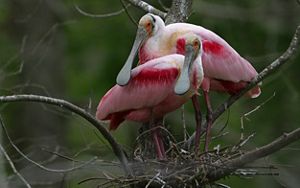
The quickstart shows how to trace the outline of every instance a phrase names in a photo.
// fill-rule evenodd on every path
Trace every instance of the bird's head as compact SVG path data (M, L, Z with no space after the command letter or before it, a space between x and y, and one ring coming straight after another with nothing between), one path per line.
M140 19L137 31L135 40L130 53L123 67L119 73L116 80L118 85L123 86L127 84L128 84L131 75L130 75L134 59L139 49L149 37L156 35L159 30L165 26L164 21L158 16L149 13L145 15Z
M188 33L184 35L183 34L182 39L185 43L184 48L185 53L184 54L185 57L183 66L179 76L174 88L174 92L179 95L183 95L190 89L190 85L191 81L190 82L192 66L198 56L201 56L202 52L202 43L200 37L193 33ZM201 61L201 58L198 60Z
M141 18L139 22L138 29L140 29L146 31L147 35L147 37L150 37L156 34L161 28L165 26L164 22L160 17L150 13L148 13Z
M195 60L199 53L202 53L202 44L201 40L199 36L193 33L188 33L184 35L183 34L183 38L185 42L185 57L192 55L192 60Z

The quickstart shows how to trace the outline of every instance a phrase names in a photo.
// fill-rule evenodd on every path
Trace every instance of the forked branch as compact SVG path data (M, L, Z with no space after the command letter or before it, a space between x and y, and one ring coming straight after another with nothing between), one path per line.
M300 139L300 128L298 128L289 133L284 133L283 135L272 142L261 147L247 152L243 155L237 158L230 160L225 163L223 163L224 168L218 168L214 169L211 167L212 168L208 170L207 178L210 182L215 181L216 181L229 175L237 169L242 167L247 164L254 161L267 156L278 151L283 148L292 143ZM214 165L218 166L218 163Z

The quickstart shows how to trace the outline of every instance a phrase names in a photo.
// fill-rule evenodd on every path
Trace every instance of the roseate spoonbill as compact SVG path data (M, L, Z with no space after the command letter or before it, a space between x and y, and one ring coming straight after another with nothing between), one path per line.
M232 95L238 92L242 89L257 75L257 71L253 68L251 64L237 53L228 43L215 33L200 26L186 23L176 23L165 26L164 21L158 16L148 13L140 19L136 37L130 54L126 62L118 75L117 80L117 85L125 85L129 82L131 69L134 58L139 50L139 64L143 64L151 59L175 53L182 54L184 53L184 40L182 40L181 36L188 32L192 32L201 37L203 48L203 53L202 58L204 74L205 77L201 86L202 87L207 108L207 121L208 123L206 135L205 150L208 151L208 144L210 136L210 130L212 122L212 110L208 93L210 90L228 93ZM255 98L259 96L261 92L259 86L256 86L246 94L252 98ZM194 106L198 106L193 101Z
M131 72L131 81L123 87L116 85L107 92L101 100L97 108L96 117L100 120L110 120L109 130L115 130L124 120L128 120L140 122L154 122L162 117L166 114L173 111L181 106L192 96L197 92L202 82L204 73L203 73L201 56L202 52L202 43L198 36L192 33L187 33L183 38L185 42L184 48L185 52L185 56L178 54L173 54L154 59L146 63L135 68ZM163 159L165 155L162 142L158 140L158 133L154 128L153 136L158 158ZM182 95L176 95L174 90L180 94Z

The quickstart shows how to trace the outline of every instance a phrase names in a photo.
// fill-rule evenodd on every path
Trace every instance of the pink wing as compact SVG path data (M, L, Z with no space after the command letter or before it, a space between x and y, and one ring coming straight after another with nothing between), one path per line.
M179 71L178 66L174 63L169 63L163 62L163 57L148 62L148 63L141 65L132 70L132 78L128 85L121 87L117 85L110 89L101 100L98 106L96 115L98 119L103 120L107 119L111 119L111 115L118 113L122 116L126 115L133 111L141 109L150 108L162 102L173 90L174 84L177 77Z
M203 50L204 52L202 57L203 63L204 71L207 77L211 77L217 79L235 82L246 81L251 81L257 74L256 70L252 66L248 61L243 58L232 48L228 45L224 46L217 42L205 39L203 39Z
M204 52L202 57L204 73L211 81L210 88L213 90L217 90L221 87L224 88L219 91L225 91L230 94L234 94L238 92L246 86L247 82L250 82L258 73L249 62L242 57L230 46L226 43L224 44L225 40L221 41L208 40L204 39L203 42L203 50ZM253 98L258 97L261 92L259 86L256 86L247 93L247 95Z
M207 76L228 81L236 82L243 81L249 81L258 74L256 71L248 61L243 58L223 39L215 33L200 26L195 25L186 23L174 23L176 24L171 24L166 27L168 31L165 31L170 33L177 32L192 32L198 35L202 38L203 48L204 52L202 57L203 63L204 71Z
M211 87L212 91L213 89L220 90L220 88L225 88L221 91L226 91L226 87L228 86L228 82L234 82L229 84L230 88L243 88L242 86L253 79L258 73L249 62L242 57L223 39L213 32L202 27L191 24L181 23L168 25L168 29L175 31L176 30L188 30L193 32L198 35L202 38L203 48L204 52L202 56L202 60L205 77L211 79L218 80ZM260 94L260 90L258 86L252 90L248 93L251 97L255 97ZM222 85L217 86L216 83ZM218 87L219 88L214 88L214 86ZM226 81L223 84L222 81ZM234 85L235 83L240 85Z

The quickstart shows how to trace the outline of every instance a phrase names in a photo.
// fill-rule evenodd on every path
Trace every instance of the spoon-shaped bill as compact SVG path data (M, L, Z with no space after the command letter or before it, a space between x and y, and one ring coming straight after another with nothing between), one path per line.
M119 73L116 80L117 84L121 86L127 85L131 77L131 71L133 62L136 55L141 45L146 38L147 37L147 33L145 29L141 27L139 27L137 31L136 37L132 48L130 53L126 61L126 62Z
M183 66L178 79L175 85L174 92L178 95L183 95L189 90L190 86L190 75L192 64L194 60L195 53L192 45L187 45L185 48L185 57Z

